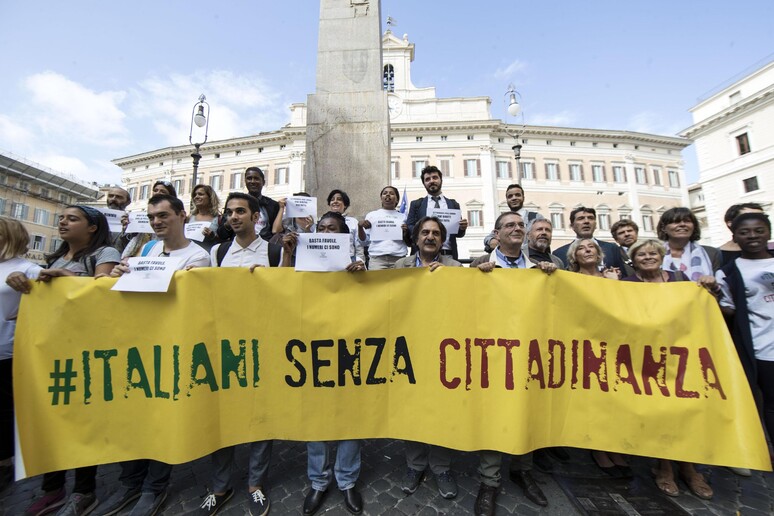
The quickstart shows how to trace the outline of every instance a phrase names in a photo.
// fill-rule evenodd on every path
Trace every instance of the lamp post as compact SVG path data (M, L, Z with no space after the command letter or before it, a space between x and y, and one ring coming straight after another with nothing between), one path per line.
M206 97L203 93L198 99L192 110L192 115L189 134L189 142L194 145L195 151L190 155L193 159L193 171L191 189L191 195L193 198L193 190L197 184L198 169L198 165L201 158L200 150L200 146L206 143L208 135L209 113L210 109L209 105L206 101ZM198 128L204 128L204 132L203 139L197 137L194 142L194 125ZM197 136L200 136L201 131L197 131Z
M507 101L507 111L510 116L515 117L521 116L521 130L517 133L512 133L506 129L506 132L515 138L516 144L512 148L514 152L514 156L516 161L516 182L520 183L522 178L520 162L522 145L519 139L525 128L524 118L520 103L518 102L517 97L521 98L521 96L513 84L509 84L508 88L505 94Z

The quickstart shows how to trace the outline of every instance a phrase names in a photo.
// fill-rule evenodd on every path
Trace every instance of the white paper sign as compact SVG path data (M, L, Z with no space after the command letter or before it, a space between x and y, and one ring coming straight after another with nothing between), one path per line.
M328 233L300 233L298 237L295 270L300 271L312 271L316 272L337 271L342 271L351 263L350 250L350 234Z
M146 212L131 212L128 214L129 222L126 229L126 234L141 233L148 233L153 234L154 232L150 225L148 217Z
M121 220L125 212L121 210L116 210L108 208L95 208L99 211L104 214L108 222L109 226L109 231L113 233L121 233L123 230L123 226Z
M317 197L293 196L286 198L285 210L283 218L289 219L299 217L311 217L316 220L317 216Z
M403 231L401 227L405 220L404 215L400 213L396 215L385 215L373 216L368 219L371 223L370 234L370 240L375 241L394 240L403 241Z
M444 225L447 231L448 237L455 235L459 232L459 226L461 219L461 210L457 209L445 209L428 207L428 216L433 216L438 218Z
M185 224L185 237L190 240L201 242L205 239L204 235L202 232L204 228L210 228L211 222L204 221L202 222L193 222Z
M167 292L175 271L179 268L184 259L183 257L134 257L127 260L131 272L122 275L114 285L111 290L126 292Z

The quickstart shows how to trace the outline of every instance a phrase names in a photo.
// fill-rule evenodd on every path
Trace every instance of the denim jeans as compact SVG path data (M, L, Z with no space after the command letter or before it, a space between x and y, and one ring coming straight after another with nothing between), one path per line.
M335 474L336 482L340 490L346 490L353 487L358 479L361 466L361 457L360 448L361 444L359 440L336 441L337 449L334 467L331 469L330 452L332 443L322 442L307 442L308 466L308 476L312 483L312 488L321 491L326 490L331 483Z

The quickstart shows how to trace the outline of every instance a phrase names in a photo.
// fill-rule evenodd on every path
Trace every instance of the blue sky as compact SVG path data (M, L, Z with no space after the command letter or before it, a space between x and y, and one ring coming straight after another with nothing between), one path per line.
M309 0L204 2L199 0L134 0L130 2L4 0L0 4L3 85L0 100L0 148L90 181L118 182L121 172L109 160L158 148L186 143L191 109L200 93L205 93L212 107L210 140L221 139L276 129L289 121L288 106L314 91L319 1ZM736 75L774 59L774 3L770 0L723 2L713 0L647 1L598 0L590 2L489 0L485 2L413 0L382 0L382 20L388 15L397 20L396 35L407 34L417 47L411 75L415 86L436 86L439 97L490 96L493 116L504 119L503 93L512 81L521 94L527 123L674 134L692 124L689 109L704 95ZM689 181L698 178L694 147L684 152Z

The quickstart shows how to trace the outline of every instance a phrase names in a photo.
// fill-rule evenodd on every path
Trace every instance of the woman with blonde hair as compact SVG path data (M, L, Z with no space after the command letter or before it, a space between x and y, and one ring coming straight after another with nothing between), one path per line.
M604 277L610 279L619 279L619 269L614 267L602 268L604 257L603 251L597 242L592 239L580 239L573 242L570 246L567 252L567 259L568 263L567 270L596 277Z
M0 310L2 314L0 321L0 490L6 485L13 481L14 431L14 418L12 364L14 337L16 318L22 294L4 283L0 287ZM0 278L4 279L12 273L19 273L30 279L36 278L42 267L23 258L28 249L29 233L18 220L0 217Z
M216 234L217 229L220 222L220 202L216 193L213 188L208 185L203 184L199 184L194 187L192 197L192 208L189 216L186 222L210 222L209 226L202 229L204 240L196 243L203 248L208 251L216 244L220 242Z

